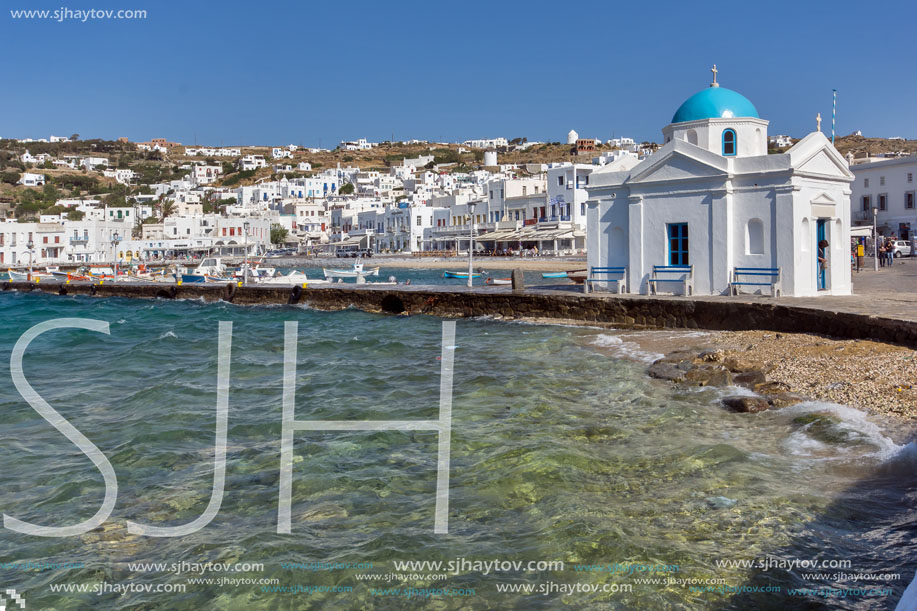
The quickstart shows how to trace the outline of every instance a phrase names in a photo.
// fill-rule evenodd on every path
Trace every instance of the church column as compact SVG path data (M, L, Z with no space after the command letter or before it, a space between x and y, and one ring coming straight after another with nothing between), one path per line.
M628 246L628 291L644 293L643 282L645 273L644 268L644 203L642 195L628 197L628 230L627 234Z
M587 259L587 270L593 267L600 267L605 265L604 262L607 258L607 253L602 253L599 237L600 232L601 208L599 201L590 199L586 201L587 206L586 223L586 233L585 244Z
M806 212L802 212L797 219L794 203L794 191L799 188L791 185L775 189L774 223L775 245L774 261L776 266L781 268L782 274L782 287L785 295L799 295L799 283L804 280L805 276L800 277L799 266L804 258L812 253L803 251L804 241L808 239L807 235L802 235L802 219Z
M734 259L733 248L734 243L733 216L733 193L731 180L727 179L724 189L711 192L711 203L710 210L711 220L709 228L710 234L708 238L710 246L708 250L709 262L709 272L705 275L704 271L695 266L696 282L707 274L710 284L705 291L711 294L723 294L727 291ZM697 291L701 294L704 290L703 283L699 281Z

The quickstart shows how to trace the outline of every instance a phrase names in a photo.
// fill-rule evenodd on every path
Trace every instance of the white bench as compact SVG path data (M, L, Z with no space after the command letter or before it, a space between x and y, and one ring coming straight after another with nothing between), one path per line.
M587 277L584 282L584 292L589 293L592 289L591 284L596 282L601 283L608 283L615 282L617 285L617 294L627 293L626 268L621 265L616 267L592 267ZM620 278L611 278L612 275L620 275Z
M662 265L653 265L652 277L648 279L649 289L651 295L657 295L657 283L678 283L683 285L684 295L692 295L694 286L693 271L693 265L684 266Z
M738 295L738 287L743 286L765 286L770 287L772 296L776 297L782 295L782 275L780 267L774 268L735 267L732 274L732 278L730 282L730 295ZM750 280L738 280L739 276L753 278ZM766 277L766 280L759 280Z

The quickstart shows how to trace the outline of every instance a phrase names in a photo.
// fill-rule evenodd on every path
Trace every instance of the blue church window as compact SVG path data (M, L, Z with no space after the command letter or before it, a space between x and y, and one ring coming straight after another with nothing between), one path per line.
M724 130L723 135L723 156L736 156L736 133L732 128Z
M668 265L689 265L688 244L688 223L671 223L667 224L668 242Z

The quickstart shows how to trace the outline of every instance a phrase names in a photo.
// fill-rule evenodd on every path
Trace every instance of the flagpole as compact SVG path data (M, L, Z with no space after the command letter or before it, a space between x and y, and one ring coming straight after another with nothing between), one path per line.
M835 88L833 91L833 101L832 124L832 140L831 138L832 145L834 145L835 139L836 114L836 107L837 91Z

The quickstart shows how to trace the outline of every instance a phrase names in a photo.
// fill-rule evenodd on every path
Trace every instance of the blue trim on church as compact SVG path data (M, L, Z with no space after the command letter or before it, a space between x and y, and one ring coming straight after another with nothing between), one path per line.
M736 156L737 152L737 135L735 130L731 128L726 128L722 134L722 156Z

